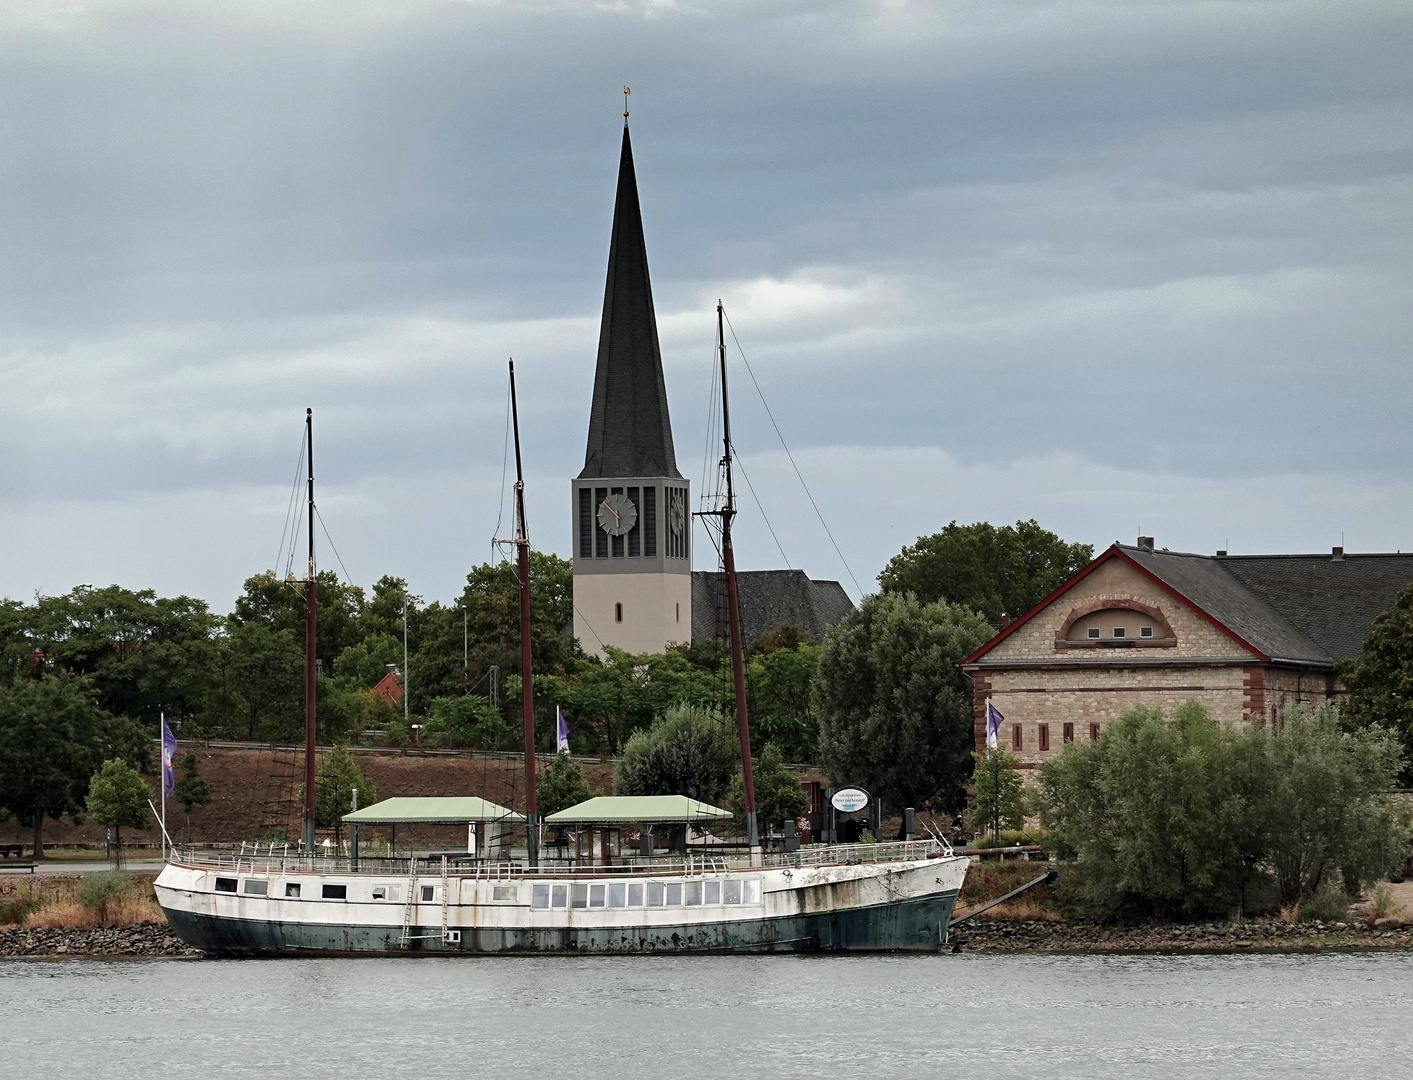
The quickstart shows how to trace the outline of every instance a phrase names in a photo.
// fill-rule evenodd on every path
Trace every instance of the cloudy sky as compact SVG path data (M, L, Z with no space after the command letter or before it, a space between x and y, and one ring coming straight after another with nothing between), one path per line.
M900 546L951 521L1038 519L1067 538L1101 545L1147 532L1173 550L1256 552L1413 548L1413 286L1413 7L1400 2L974 0L970 3L672 0L525 3L339 0L202 3L11 0L0 16L0 595L22 598L107 582L201 596L226 611L245 577L276 563L306 406L314 407L321 513L349 575L362 584L396 573L427 599L454 597L469 566L488 558L502 499L506 357L517 358L533 540L569 554L569 480L582 465L626 83L632 86L633 136L680 467L702 475L715 298L721 296L763 392L862 590ZM738 357L733 415L742 462L789 563L859 591L810 508ZM744 567L783 563L748 491L739 546Z

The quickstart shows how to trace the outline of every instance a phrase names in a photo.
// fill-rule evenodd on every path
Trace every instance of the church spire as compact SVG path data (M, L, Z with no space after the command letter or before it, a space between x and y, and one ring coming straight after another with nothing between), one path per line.
M680 477L676 465L629 133L625 120L585 464L580 478Z

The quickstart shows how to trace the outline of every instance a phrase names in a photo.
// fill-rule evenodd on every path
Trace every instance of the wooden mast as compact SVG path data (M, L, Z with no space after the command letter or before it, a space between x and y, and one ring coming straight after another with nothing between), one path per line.
M727 596L728 617L735 688L736 712L742 762L742 772L749 843L754 854L760 847L747 709L742 638L739 611L737 583L731 532L733 519L736 514L732 481L732 454L727 387L727 369L723 322L723 305L718 301L717 309L724 447L725 502L720 511L722 526L722 554Z
M308 472L307 489L308 539L306 638L305 703L304 849L308 853L313 853L315 842L315 800L316 676L317 615L316 600L316 568L314 548L315 516L313 452L312 439L312 408L307 408L306 414Z
M515 498L517 563L519 586L522 701L526 791L527 862L532 869L538 867L538 820L536 794L535 737L531 637L531 600L529 570L530 547L525 513L523 472L518 425L518 416L513 359L509 364L511 402L517 472Z

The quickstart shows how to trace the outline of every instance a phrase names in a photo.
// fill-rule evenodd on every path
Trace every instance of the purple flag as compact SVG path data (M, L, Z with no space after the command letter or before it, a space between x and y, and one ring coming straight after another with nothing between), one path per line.
M1004 717L988 697L986 704L986 744L989 749L998 749L998 734L1000 726L1004 721Z
M174 792L175 783L173 762L177 747L177 741L163 717L161 722L162 726L161 738L162 746L162 778L164 796L171 796Z
M558 704L556 707L557 723L557 752L563 752L567 753L569 750L569 737L567 723Z

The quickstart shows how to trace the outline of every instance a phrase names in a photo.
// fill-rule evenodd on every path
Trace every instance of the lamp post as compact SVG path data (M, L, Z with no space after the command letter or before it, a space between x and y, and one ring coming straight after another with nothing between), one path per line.
M408 668L408 599L405 593L403 607L404 641L403 686L404 716L405 725L410 722L410 710L409 706L410 692L410 684Z

